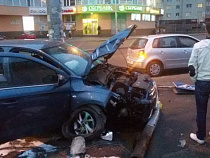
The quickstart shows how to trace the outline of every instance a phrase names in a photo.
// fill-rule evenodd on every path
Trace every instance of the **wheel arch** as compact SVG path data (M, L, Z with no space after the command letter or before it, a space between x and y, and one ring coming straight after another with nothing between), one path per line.
M153 62L160 62L162 64L163 68L164 69L165 69L165 65L163 63L160 59L154 59L150 60L146 65L146 69L150 63Z

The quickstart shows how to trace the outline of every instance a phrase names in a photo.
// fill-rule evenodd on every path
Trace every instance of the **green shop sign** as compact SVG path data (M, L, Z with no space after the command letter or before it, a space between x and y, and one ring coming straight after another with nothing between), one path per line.
M82 9L83 12L113 12L113 6L111 5L107 5L99 6L101 5L97 5L93 6L83 6Z
M118 7L119 11L123 12L128 11L135 11L142 12L143 8L140 6L126 5L122 5Z

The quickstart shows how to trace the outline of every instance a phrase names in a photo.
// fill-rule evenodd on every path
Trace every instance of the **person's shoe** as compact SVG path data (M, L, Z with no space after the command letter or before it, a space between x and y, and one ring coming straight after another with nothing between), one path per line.
M191 139L195 141L199 144L204 144L205 142L205 140L202 140L198 139L196 134L192 133L191 132L190 137Z

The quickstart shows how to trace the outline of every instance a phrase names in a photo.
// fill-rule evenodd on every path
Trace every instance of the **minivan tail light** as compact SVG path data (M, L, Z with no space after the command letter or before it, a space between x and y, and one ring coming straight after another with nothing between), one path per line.
M144 50L140 50L138 56L139 60L142 61L145 59L145 54Z

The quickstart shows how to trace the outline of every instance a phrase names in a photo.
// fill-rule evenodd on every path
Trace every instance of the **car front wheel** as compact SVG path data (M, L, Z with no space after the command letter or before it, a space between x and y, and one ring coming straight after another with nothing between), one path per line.
M70 119L65 122L62 127L62 132L65 138L72 139L77 136L82 136L88 141L92 140L97 137L103 132L106 120L105 118L106 118L102 111L98 108L94 106L95 107L83 107L79 108L72 113ZM97 108L97 110L94 109Z
M153 77L160 76L161 75L163 70L163 66L161 62L157 61L153 61L149 63L147 67L146 71L149 75Z

